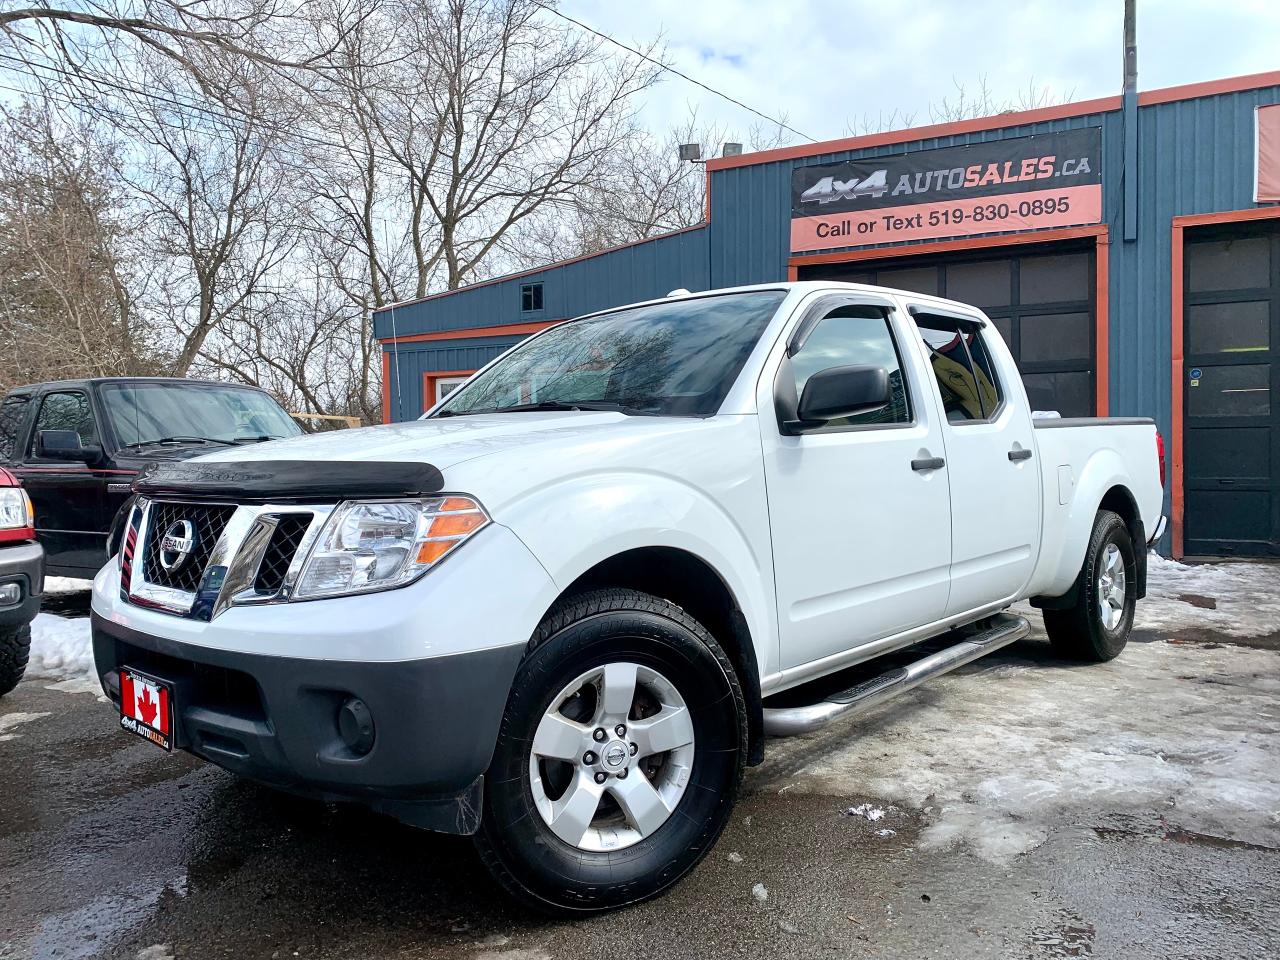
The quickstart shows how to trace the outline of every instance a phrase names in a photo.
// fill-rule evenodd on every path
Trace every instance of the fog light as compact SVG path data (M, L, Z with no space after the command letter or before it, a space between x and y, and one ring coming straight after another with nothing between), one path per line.
M358 755L365 755L372 749L375 737L374 724L371 713L364 701L353 697L345 701L339 709L337 718L340 735L347 746Z
M0 606L6 606L16 604L20 602L22 598L22 589L20 584L16 583L7 583L0 586Z

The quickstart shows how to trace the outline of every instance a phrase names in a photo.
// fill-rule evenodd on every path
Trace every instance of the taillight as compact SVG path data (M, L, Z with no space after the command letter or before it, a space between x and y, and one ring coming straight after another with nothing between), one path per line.
M1161 488L1165 488L1166 474L1165 449L1163 438L1158 429L1156 432L1156 446L1159 468L1159 476Z
M0 543L35 540L34 514L31 502L27 494L18 484L16 477L4 468L0 468Z

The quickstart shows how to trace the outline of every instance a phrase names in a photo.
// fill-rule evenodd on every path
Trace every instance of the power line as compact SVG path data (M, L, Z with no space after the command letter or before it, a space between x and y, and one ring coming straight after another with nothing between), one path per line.
M618 47L719 97L742 108L779 127L788 130L809 141L816 143L816 139L800 131L780 120L770 116L727 94L663 62L652 57L640 50L630 46L601 31L594 28L538 0L531 0L535 5Z

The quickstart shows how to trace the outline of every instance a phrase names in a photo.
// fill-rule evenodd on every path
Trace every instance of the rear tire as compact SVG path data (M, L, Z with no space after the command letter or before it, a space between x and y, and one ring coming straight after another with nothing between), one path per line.
M12 691L22 679L29 659L31 639L31 631L29 623L21 626L0 631L0 697Z
M1054 649L1062 656L1076 660L1103 662L1114 659L1125 647L1131 630L1136 606L1136 558L1129 530L1120 516L1111 511L1101 510L1096 516L1084 564L1076 582L1076 604L1069 609L1043 611L1045 627Z
M555 605L539 627L513 683L485 786L483 820L475 841L482 860L504 887L523 902L547 913L581 916L636 903L658 895L686 875L712 847L730 817L744 771L748 740L745 700L731 663L710 633L678 606L639 591L614 589L583 593Z

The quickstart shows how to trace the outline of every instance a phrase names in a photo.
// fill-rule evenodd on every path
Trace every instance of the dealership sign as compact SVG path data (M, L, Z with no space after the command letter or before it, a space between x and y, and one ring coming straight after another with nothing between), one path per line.
M882 158L794 168L792 175L791 251L798 252L1097 223L1102 220L1100 127L915 152Z

